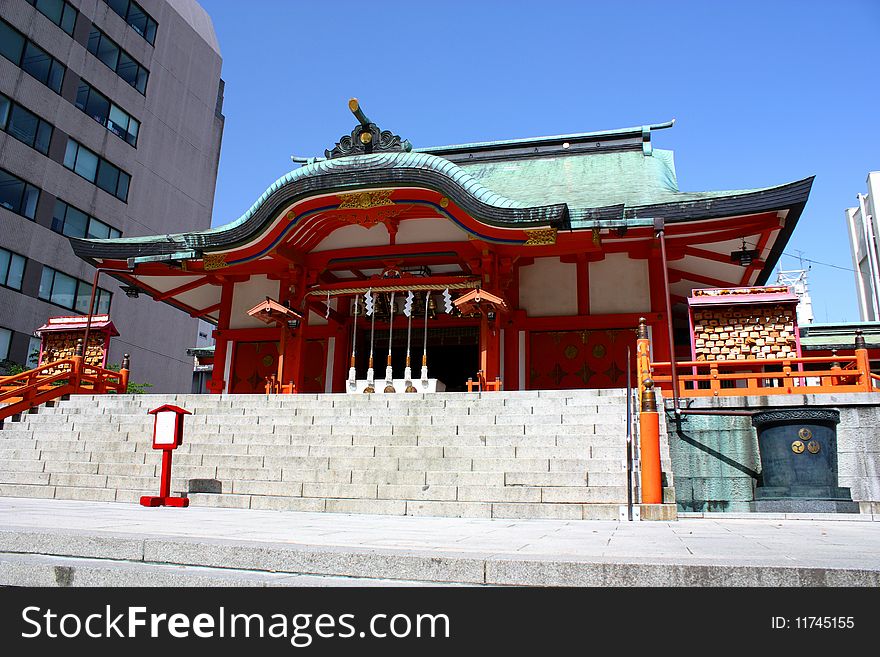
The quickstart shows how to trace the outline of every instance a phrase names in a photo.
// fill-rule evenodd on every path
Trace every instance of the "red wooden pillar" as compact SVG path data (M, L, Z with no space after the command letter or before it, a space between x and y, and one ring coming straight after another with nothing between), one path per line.
M482 315L480 326L480 369L484 374L486 381L491 382L495 381L496 377L500 377L500 332L498 329L498 323L499 317L495 314L491 322L488 318L488 313L484 311Z
M220 394L225 392L226 384L224 377L227 355L227 338L224 332L229 329L234 285L232 282L222 282L221 287L221 303L219 319L217 328L214 332L215 342L215 352L211 379L206 386L212 394Z
M303 316L298 328L291 331L286 344L285 375L285 382L293 381L295 391L301 390L303 383L303 359L305 348L305 338L310 312L307 306L301 311ZM306 283L306 272L304 268L294 264L291 268L293 289L290 299L292 309L303 307L303 302Z

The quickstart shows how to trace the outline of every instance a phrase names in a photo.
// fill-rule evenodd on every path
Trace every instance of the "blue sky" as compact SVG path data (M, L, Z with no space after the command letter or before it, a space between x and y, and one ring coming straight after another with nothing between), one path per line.
M880 169L880 154L876 40L880 37L880 3L875 0L724 2L598 2L462 0L409 2L363 1L200 0L213 19L224 60L226 122L214 210L215 226L234 220L277 178L293 168L289 155L318 156L354 127L346 100L357 96L370 119L421 147L435 145L610 129L678 119L674 128L654 134L655 147L674 150L680 190L687 191L765 187L816 175L811 198L786 251L813 260L810 277L816 321L857 321L858 313L844 213L865 190L867 171ZM783 256L782 267L797 268L798 260Z

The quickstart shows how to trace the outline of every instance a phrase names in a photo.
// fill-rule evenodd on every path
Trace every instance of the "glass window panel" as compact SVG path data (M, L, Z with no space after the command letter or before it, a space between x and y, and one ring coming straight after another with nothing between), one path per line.
M116 194L119 176L119 169L105 160L100 160L98 169L96 182L97 186L112 194Z
M129 136L127 140L132 146L136 145L139 132L140 122L135 119L131 116L128 131Z
M40 348L41 344L41 339L36 337L30 337L28 350L28 354L26 362L26 366L30 369L37 367L39 363Z
M109 113L110 103L108 99L97 91L92 89L86 109L87 114L103 125L106 125L107 117Z
M19 290L21 289L26 259L25 258L16 254L12 254L6 284L10 287Z
M101 33L94 29L90 33L87 46L88 51L95 55L98 51L98 49L101 39Z
M129 0L105 0L106 2L114 12L124 19L125 19L128 11Z
M25 41L24 37L10 26L3 21L0 21L0 54L10 60L17 65L19 65L24 47Z
M120 51L117 45L105 36L101 35L95 54L100 60L113 70L116 70L119 58Z
M0 283L5 285L9 269L12 253L4 249L0 249Z
M66 168L74 169L78 147L78 143L71 139L68 139L63 163Z
M96 178L99 159L96 154L82 147L79 147L74 171L93 183Z
M64 66L57 61L53 59L48 81L46 82L47 86L57 93L60 93L66 69Z
M66 210L67 212L67 204L57 198L53 210L53 218L51 227L53 231L61 233L64 229Z
M81 80L77 90L75 105L78 109L85 111L90 93L91 88L89 84Z
M122 131L123 135L128 132L129 116L116 105L110 105L109 116L111 122Z
M112 293L102 289L98 289L99 297L96 304L95 314L105 314L109 313L112 296Z
M37 116L17 105L13 105L7 130L12 135L17 139L27 144L32 146L35 141L39 120Z
M35 149L47 155L51 139L53 129L51 125L43 121L40 121L37 131L36 140L34 146Z
M134 3L131 3L128 15L128 22L131 27L142 36L145 36L147 21L147 17L143 10L139 6Z
M157 30L157 23L152 18L148 18L144 36L147 41L152 45L154 44Z
M12 333L9 329L0 328L0 360L4 360L8 359Z
M120 238L121 236L121 231L118 231L120 230L114 228L110 228L108 237L112 239Z
M63 0L36 0L35 7L42 13L55 23L60 25L64 4Z
M63 232L64 235L76 237L85 237L87 233L87 229L89 221L89 217L83 212L71 206L68 206Z
M65 3L60 27L69 34L72 35L74 30L77 12L71 5Z
M73 308L76 293L77 279L57 271L55 273L51 296L50 300L54 303L69 308Z
M139 67L137 74L137 79L135 87L139 92L145 95L145 91L148 79L149 72L143 67Z
M0 95L0 129L5 130L7 125L11 103L9 99L4 96Z
M120 170L118 186L116 193L117 197L124 202L127 202L131 176L125 172Z
M51 63L51 58L46 52L29 42L26 45L22 61L21 68L40 81L44 83L48 83Z
M91 294L91 287L81 281L79 283L74 309L79 312L88 313ZM98 292L96 291L96 297Z
M55 272L52 268L44 266L42 270L39 290L38 295L39 299L50 300L52 284Z
M13 212L20 213L25 184L24 182L4 172L0 172L0 205Z
M39 198L40 190L34 186L26 184L25 188L23 206L21 212L24 216L30 219L34 219L36 210L37 203Z
M98 220L92 219L89 225L88 234L88 238L93 239L105 239L109 237L109 226Z
M118 75L132 86L135 86L137 79L138 65L128 54L121 50L119 57L118 64L116 70Z

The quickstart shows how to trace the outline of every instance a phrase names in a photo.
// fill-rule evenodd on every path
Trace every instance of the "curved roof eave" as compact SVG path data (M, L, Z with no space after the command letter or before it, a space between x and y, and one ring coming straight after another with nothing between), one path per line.
M568 206L563 203L531 207L491 191L460 167L443 158L424 153L383 153L345 157L314 162L286 174L273 183L240 218L226 225L206 230L180 234L99 240L69 238L76 255L86 260L167 254L185 250L217 250L240 244L256 235L283 210L299 200L319 195L383 187L417 187L433 189L447 196L467 213L487 225L504 228L525 228L552 225L562 228L568 224Z

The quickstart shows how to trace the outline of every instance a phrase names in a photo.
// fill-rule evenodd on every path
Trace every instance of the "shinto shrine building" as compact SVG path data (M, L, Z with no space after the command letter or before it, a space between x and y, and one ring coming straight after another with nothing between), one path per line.
M424 346L429 377L451 391L464 389L469 378L499 379L505 390L622 387L625 383L627 346L635 344L639 316L647 317L657 360L670 360L670 345L666 328L667 284L674 314L676 348L684 358L691 354L687 299L694 289L754 286L766 283L806 204L813 178L760 189L706 192L680 192L671 151L654 148L651 138L673 122L607 131L415 149L401 137L380 129L351 101L358 124L321 158L312 158L271 185L238 221L209 230L172 235L100 240L70 239L76 255L143 293L217 325L211 392L264 393L268 381L284 392L354 392L349 380L366 380L372 341L378 392L384 388L386 357L390 350L393 380L403 379L407 348L411 350L414 388L418 390ZM367 317L363 302L365 292L372 292L376 313ZM412 320L402 313L407 293L414 292ZM446 289L456 303L451 313L442 296ZM656 234L664 230L666 266Z

